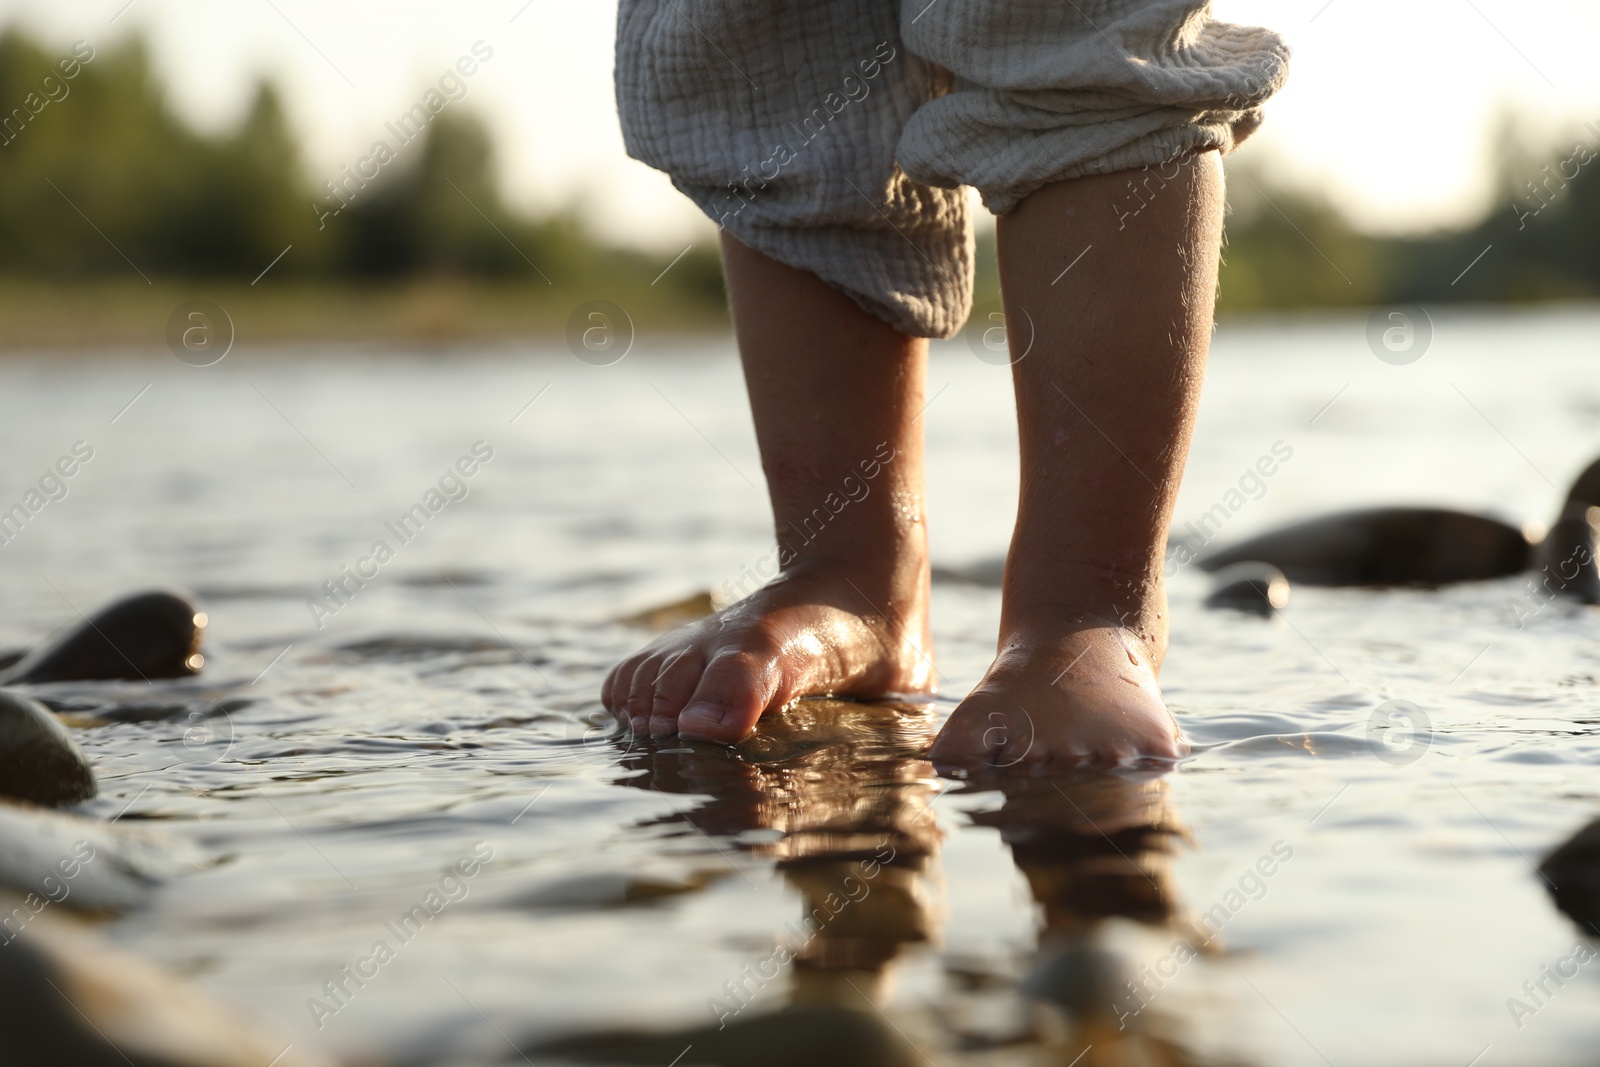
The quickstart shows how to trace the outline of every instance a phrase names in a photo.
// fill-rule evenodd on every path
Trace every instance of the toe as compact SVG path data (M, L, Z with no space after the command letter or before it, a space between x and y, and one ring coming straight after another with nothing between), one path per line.
M686 705L703 673L705 665L704 656L696 649L684 649L670 658L662 665L655 683L653 701L650 709L649 727L651 736L667 736L676 731L679 714Z
M643 735L648 729L650 713L654 700L655 684L663 662L660 656L649 656L642 660L634 671L625 702L625 712L636 734Z
M734 744L750 733L760 716L769 708L779 703L780 674L775 657L738 649L729 649L718 653L710 660L678 718L678 734L684 738Z
M639 653L625 659L611 670L602 688L602 699L606 707L622 721L626 721L626 703L630 689L634 670L642 657Z
M989 712L989 727L984 732L982 740L986 758L1000 769L1020 766L1035 772L1050 762L1052 757L1049 746L1041 742L1035 720L1023 707L1006 712Z
M1129 760L1134 761L1145 758L1152 758L1165 761L1176 761L1187 757L1190 752L1190 747L1179 731L1175 727L1170 735L1164 735L1130 753Z
M929 754L929 758L939 767L968 767L989 762L991 754L1004 747L1011 733L1006 715L998 711L985 712L976 707L962 706L957 709L941 730Z

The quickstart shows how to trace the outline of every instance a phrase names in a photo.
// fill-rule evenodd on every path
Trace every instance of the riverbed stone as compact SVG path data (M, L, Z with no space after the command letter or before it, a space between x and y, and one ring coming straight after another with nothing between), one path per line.
M145 681L198 675L205 662L200 650L209 618L195 601L178 593L157 590L123 597L57 632L5 671L0 684L35 684L64 681L105 680Z
M13 691L0 690L0 795L52 806L74 804L94 797L99 792L96 777L83 752L54 714L37 701Z
M0 927L0 1063L73 1065L77 1067L266 1067L333 1067L331 1061L283 1039L265 1036L180 980L137 957L112 946L34 895L26 898L0 891L0 915L28 918L20 928Z

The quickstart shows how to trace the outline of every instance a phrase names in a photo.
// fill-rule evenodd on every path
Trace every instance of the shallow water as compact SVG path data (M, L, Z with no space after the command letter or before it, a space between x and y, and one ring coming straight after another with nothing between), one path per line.
M183 683L40 686L39 693L123 720L78 731L104 789L83 811L163 831L206 857L104 929L300 1047L414 1063L694 1062L1431 1064L1591 1064L1600 1027L1600 963L1536 1003L1521 986L1570 953L1580 931L1553 907L1533 864L1600 811L1600 614L1562 604L1516 612L1514 579L1432 591L1298 590L1275 621L1203 610L1204 575L1183 567L1172 578L1174 638L1162 681L1197 753L1169 776L1025 781L942 781L916 754L987 663L999 611L995 589L949 584L934 591L942 697L921 707L806 704L735 753L687 743L628 748L607 738L596 695L603 670L649 635L611 620L707 588L735 586L768 550L759 462L729 343L640 340L624 362L600 369L548 349L238 351L209 369L150 354L22 358L0 364L5 507L80 439L95 455L10 544L0 645L20 646L120 591L168 584L197 591L212 618L204 677ZM1568 481L1600 448L1600 383L1591 360L1600 313L1441 315L1431 350L1409 367L1382 364L1365 348L1365 316L1222 327L1177 522L1196 522L1280 441L1293 455L1226 520L1219 541L1341 505L1404 501L1480 508L1518 522L1551 520ZM1003 552L1017 486L1008 379L956 341L935 351L927 411L935 562L960 566ZM385 529L481 440L494 454L407 544ZM396 551L372 581L317 629L306 602L383 539ZM1395 698L1415 702L1432 729L1369 737L1372 712ZM323 989L347 964L371 976L336 999ZM433 889L438 914L395 927Z

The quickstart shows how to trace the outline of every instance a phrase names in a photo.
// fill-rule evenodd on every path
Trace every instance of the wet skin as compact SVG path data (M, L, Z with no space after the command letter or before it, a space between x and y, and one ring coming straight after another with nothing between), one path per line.
M1033 324L1026 355L1012 354L1023 473L1018 515L1006 569L998 655L980 683L954 712L931 752L941 766L1015 765L1032 770L1179 758L1186 750L1156 681L1168 638L1161 569L1172 508L1188 448L1211 326L1222 213L1222 170L1214 153L1201 153L1133 219L1118 211L1129 175L1098 176L1046 185L997 223L1007 321ZM932 692L936 679L928 628L929 567L922 489L926 343L890 327L814 276L778 263L725 235L723 244L732 311L780 542L779 577L735 606L659 638L612 670L601 692L606 706L638 732L736 744L766 714L804 696L878 697Z

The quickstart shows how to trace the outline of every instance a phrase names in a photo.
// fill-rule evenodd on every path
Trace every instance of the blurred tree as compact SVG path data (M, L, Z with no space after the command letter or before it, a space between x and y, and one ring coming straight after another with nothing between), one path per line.
M1408 237L1384 238L1362 235L1327 204L1304 192L1271 187L1249 164L1230 164L1228 239L1219 305L1226 310L1297 308L1400 302L1519 302L1600 297L1600 126L1590 123L1553 147L1532 148L1518 134L1514 120L1505 120L1497 140L1494 206L1483 220L1465 229Z
M1229 207L1218 306L1223 310L1367 305L1381 300L1385 283L1382 244L1353 230L1329 204L1294 190L1270 187L1262 175L1230 165L1228 189Z
M0 123L0 271L17 277L132 275L251 280L291 244L293 250L274 268L273 279L325 275L377 280L428 276L505 278L566 287L646 286L662 269L658 257L603 247L569 211L532 221L509 211L495 190L491 137L476 117L452 109L436 115L419 138L400 146L386 133L394 158L363 184L349 178L344 210L319 218L319 212L340 206L330 192L309 182L277 90L263 83L238 130L222 137L204 138L176 120L153 73L145 47L137 40L97 53L68 80L57 66L61 56L14 31L0 32L0 109L13 103L22 109L9 128ZM701 249L689 255L664 279L659 296L701 306L721 303L720 266L714 250ZM36 115L24 104L44 99L41 86L48 75L55 95Z
M130 260L144 275L258 272L291 241L298 243L314 228L295 146L276 93L263 85L239 131L224 139L208 140L191 132L173 117L153 76L146 51L139 41L97 54L70 79L61 78L56 56L8 31L0 39L0 100L21 100L52 74L67 90L0 149L0 268L14 273L85 274L128 272Z
M201 136L176 119L137 39L77 61L70 79L59 63L70 51L43 48L13 29L0 33L0 272L14 277L133 276L132 261L142 275L248 282L292 244L271 278L334 277L376 281L424 277L486 277L538 289L649 293L660 306L721 307L720 263L711 243L698 244L655 286L662 257L605 247L570 210L531 220L508 209L496 192L491 137L476 117L453 108L436 114L419 137L401 146L385 135L396 155L363 184L350 178L341 212L318 219L319 212L339 206L327 189L308 179L278 93L263 83L239 128L221 137ZM1502 130L1495 208L1483 221L1461 230L1407 238L1367 236L1317 196L1275 185L1248 164L1229 163L1230 212L1220 294L1223 311L1344 306L1401 301L1523 301L1600 296L1600 126L1591 124L1551 151L1531 150L1508 119ZM979 299L995 296L991 241L980 245Z
M535 224L515 217L502 203L493 182L492 145L487 131L474 116L445 112L435 118L418 141L399 147L396 158L327 226L341 246L337 266L349 273L366 277L426 274L530 275L537 279L558 275L569 278L592 267L591 242L570 220L558 218Z

